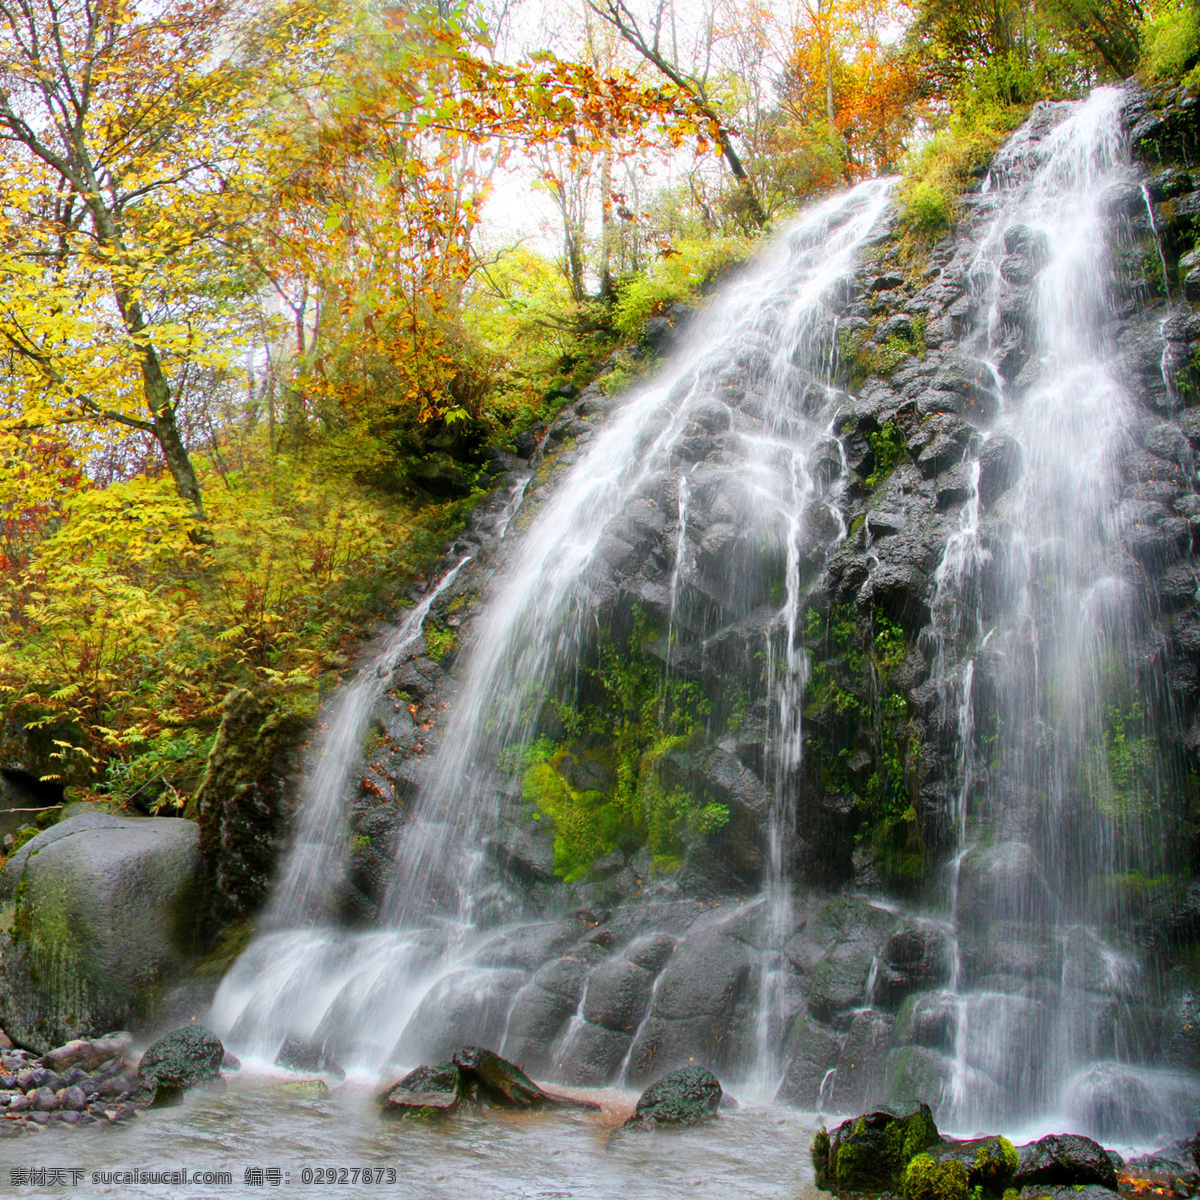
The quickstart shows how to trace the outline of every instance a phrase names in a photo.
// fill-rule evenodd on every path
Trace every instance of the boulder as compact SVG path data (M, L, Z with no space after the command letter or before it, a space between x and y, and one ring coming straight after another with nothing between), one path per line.
M407 1074L400 1080L384 1089L377 1099L382 1106L381 1117L386 1119L423 1118L448 1115L456 1111L465 1100L461 1074L453 1061L433 1066L422 1066Z
M0 927L7 925L12 932L0 938L0 1024L17 1042L43 1053L72 1039L121 1028L152 1017L160 988L183 967L189 952L200 855L198 827L191 821L175 818L133 818L91 812L64 820L31 840L11 857L0 876Z
M1077 1135L1051 1135L1017 1148L1018 1164L1012 1176L1012 1186L1019 1189L1029 1186L1068 1186L1095 1184L1115 1191L1117 1187L1116 1173L1112 1163L1102 1146L1088 1138Z
M191 1025L173 1031L152 1044L142 1057L138 1071L139 1079L146 1091L144 1101L156 1107L179 1102L185 1092L196 1086L219 1079L225 1051L220 1039L210 1030L200 1025Z
M787 1067L775 1097L776 1101L800 1108L814 1109L826 1103L830 1096L836 1067L841 1050L841 1039L832 1031L812 1020L800 1017L794 1023L789 1033L785 1050L789 1057Z
M479 1047L467 1046L454 1053L453 1063L462 1077L467 1094L475 1100L496 1107L530 1109L565 1107L599 1111L600 1105L590 1102L547 1092L534 1083L516 1066L491 1051Z
M942 1142L928 1104L920 1104L910 1109L893 1111L882 1109L849 1119L838 1126L826 1142L814 1141L813 1157L819 1185L839 1194L901 1193L910 1162L922 1152Z
M1157 1182L1170 1182L1175 1179L1191 1177L1195 1178L1200 1170L1200 1132L1194 1136L1179 1139L1153 1151L1130 1159L1124 1163L1122 1173L1141 1179L1150 1179Z
M903 1182L903 1200L967 1200L969 1185L968 1172L962 1163L953 1158L940 1160L925 1152L914 1157L906 1167Z
M941 1145L930 1149L927 1154L937 1163L959 1163L965 1171L968 1185L972 1188L981 1187L985 1193L1000 1195L1007 1189L1017 1170L1019 1160L1017 1152L1011 1142L999 1135L960 1141L948 1140Z
M980 501L985 506L991 505L999 496L1011 488L1021 476L1024 464L1024 452L1019 442L1006 434L998 434L984 442L979 455L979 475L978 488Z
M715 1117L721 1104L723 1092L720 1083L712 1072L697 1066L688 1066L672 1072L648 1087L639 1098L633 1114L622 1126L622 1130L648 1130L658 1127L683 1127L697 1124Z
M287 1036L275 1059L275 1065L300 1073L323 1072L340 1079L345 1078L345 1071L327 1052L324 1046L318 1041Z
M592 1102L547 1092L534 1083L514 1064L483 1048L468 1045L457 1051L452 1060L432 1067L423 1065L385 1088L376 1096L384 1118L425 1117L448 1114L466 1105L525 1110L561 1107L598 1111L600 1106Z
M886 1007L896 1006L910 994L935 988L948 981L951 973L952 956L945 929L936 922L908 919L888 939L877 974L875 998Z

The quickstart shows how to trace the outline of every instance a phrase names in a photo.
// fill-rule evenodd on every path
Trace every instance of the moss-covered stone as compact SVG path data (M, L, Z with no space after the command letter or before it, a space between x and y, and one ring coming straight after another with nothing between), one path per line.
M1011 1142L999 1135L964 1141L949 1141L933 1150L932 1155L938 1163L958 1162L967 1173L969 1186L973 1189L979 1188L988 1196L1000 1196L1010 1184L1018 1168L1018 1154Z
M720 1105L722 1089L716 1077L707 1069L690 1065L670 1073L647 1088L639 1099L634 1113L626 1123L627 1128L649 1128L657 1126L683 1127L701 1123L715 1116Z
M224 1045L211 1030L199 1025L190 1025L173 1031L151 1045L143 1056L139 1065L139 1076L156 1106L177 1102L185 1091L220 1077L220 1068L225 1055Z
M904 1200L966 1200L969 1191L967 1171L960 1162L952 1160L939 1162L929 1154L923 1153L914 1157L905 1170L903 1185Z
M0 1025L19 1043L37 1051L46 1051L76 1037L100 1034L153 1018L160 988L183 968L191 951L189 935L194 923L195 882L199 860L196 825L176 818L129 818L93 812L62 821L37 836L9 859L0 876L0 901L9 900L0 911Z
M823 1126L814 1136L810 1148L811 1159L814 1167L816 1186L823 1190L830 1190L829 1168L830 1164L830 1136Z
M277 1090L280 1095L286 1098L296 1100L322 1100L330 1098L331 1094L329 1088L323 1080L306 1079L286 1082L278 1086Z
M908 1163L923 1151L941 1142L931 1111L927 1105L920 1104L910 1110L899 1112L879 1110L845 1122L836 1129L830 1139L827 1187L838 1194L901 1193Z

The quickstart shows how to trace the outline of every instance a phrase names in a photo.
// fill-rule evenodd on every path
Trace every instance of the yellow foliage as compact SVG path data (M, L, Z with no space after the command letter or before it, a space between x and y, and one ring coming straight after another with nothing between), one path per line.
M244 447L245 470L222 477L206 459L198 463L209 501L214 544L197 543L188 535L195 522L167 475L141 476L104 488L83 485L63 499L56 520L26 559L0 571L0 713L41 737L59 777L72 782L94 782L110 764L144 753L151 742L158 758L172 758L161 739L183 736L194 757L205 749L195 732L212 726L224 695L233 686L253 686L300 713L314 711L319 678L377 589L421 567L425 531L455 517L452 508L426 510L419 518L344 481L322 477L301 459L269 456L262 445ZM0 497L14 471L12 461L0 464Z

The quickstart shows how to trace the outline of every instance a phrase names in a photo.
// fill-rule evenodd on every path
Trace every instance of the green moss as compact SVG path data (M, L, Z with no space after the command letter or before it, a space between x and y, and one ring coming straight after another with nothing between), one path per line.
M938 1163L930 1155L921 1153L915 1156L908 1165L904 1175L903 1188L904 1200L967 1200L969 1190L967 1171L961 1164L953 1161Z
M907 437L895 420L889 420L877 430L866 435L873 453L874 466L871 472L864 481L865 486L873 492L885 480L889 477L906 453Z
M32 824L27 824L18 828L14 835L14 842L12 848L7 852L10 856L15 853L40 833L41 831L38 827Z
M193 969L195 975L208 978L220 978L228 970L239 955L250 945L255 933L255 927L250 921L236 923L227 927L223 932L214 947L202 958L198 961Z
M829 1168L830 1136L823 1126L813 1137L810 1149L811 1160L814 1168L816 1186L823 1190L830 1190Z
M998 1138L1006 1167L1010 1176L1015 1175L1019 1167L1019 1155L1014 1145L1006 1137L1000 1136ZM1004 1197L1008 1197L1008 1192L1014 1189L1005 1189Z
M902 626L880 609L858 617L851 606L833 605L824 621L814 609L805 617L805 643L812 659L804 714L821 732L810 742L821 784L829 793L850 796L860 817L859 840L869 844L873 859L886 882L898 890L910 890L924 878L925 858L924 840L911 795L922 746L905 696L891 681L908 653L908 638Z
M910 357L924 358L926 353L924 338L925 318L923 314L913 319L911 335L892 334L881 345L873 340L883 316L876 318L869 326L852 333L844 333L840 336L839 347L841 356L848 366L850 387L855 391L873 374L887 379Z
M371 839L368 835L360 834L355 836L351 839L350 846L351 853L359 853L368 849L371 847Z
M1018 1165L1018 1157L1012 1143L1000 1137L986 1139L976 1148L974 1165L969 1172L969 1182L977 1189L981 1189L989 1195L999 1194L1015 1173Z
M320 1100L329 1099L331 1095L329 1088L323 1081L314 1079L283 1082L278 1086L277 1091L283 1097L294 1100Z
M595 665L582 672L586 701L578 707L561 701L547 703L566 739L560 743L544 735L531 744L510 747L500 756L503 769L523 772L523 795L539 814L552 820L555 828L555 871L568 883L584 878L598 859L618 848L634 849L645 844L658 870L674 870L688 841L714 832L728 820L728 807L684 787L668 787L661 776L665 758L673 751L690 743L712 707L697 686L677 679L664 681L661 663L647 649L657 635L640 610L635 610L632 630L624 641L602 640ZM617 778L611 791L576 788L571 781L573 769L582 757L607 764Z
M886 1130L885 1139L889 1156L898 1180L912 1158L939 1140L939 1135L931 1114L927 1108L919 1106L915 1111L891 1124Z
M1141 264L1142 274L1151 297L1165 297L1167 293L1167 279L1164 269L1161 251L1155 243L1146 249L1143 255Z
M424 632L426 653L431 660L440 663L456 646L457 635L456 631L427 621Z
M850 1142L840 1146L837 1152L835 1168L835 1183L839 1191L848 1190L853 1191L862 1190L883 1184L879 1174L880 1165L877 1155L868 1147L858 1142Z

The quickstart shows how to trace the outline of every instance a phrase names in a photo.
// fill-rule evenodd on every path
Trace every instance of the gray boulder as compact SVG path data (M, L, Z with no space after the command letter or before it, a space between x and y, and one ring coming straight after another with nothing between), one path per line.
M221 1067L225 1054L224 1046L215 1034L203 1026L193 1025L175 1030L161 1038L147 1049L139 1064L139 1080L143 1090L142 1102L159 1106L178 1103L188 1089L220 1080Z
M646 1089L638 1100L634 1114L623 1125L621 1130L648 1130L657 1127L684 1127L700 1123L716 1116L722 1097L722 1088L716 1077L704 1067L689 1066L670 1073Z
M183 966L193 925L196 882L200 865L199 830L193 822L176 818L129 818L91 812L62 821L31 840L9 860L0 877L0 1023L17 1042L43 1053L72 1039L130 1026L153 1016L160 989Z

